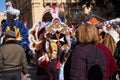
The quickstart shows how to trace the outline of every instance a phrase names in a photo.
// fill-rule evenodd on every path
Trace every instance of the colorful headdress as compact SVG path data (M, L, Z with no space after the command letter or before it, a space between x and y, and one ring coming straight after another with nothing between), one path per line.
M28 49L29 47L28 33L28 29L25 27L23 23L17 20L14 20L13 25L14 26L11 26L11 22L12 21L8 20L4 23L4 26L2 28L2 32L6 32L10 30L14 30L15 32L15 36L17 41L18 40L20 44L23 48Z

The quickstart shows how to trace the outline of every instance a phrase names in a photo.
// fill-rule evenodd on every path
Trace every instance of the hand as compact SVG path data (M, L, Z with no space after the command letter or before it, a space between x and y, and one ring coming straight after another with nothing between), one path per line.
M25 78L29 77L31 75L29 74L22 74L22 77Z

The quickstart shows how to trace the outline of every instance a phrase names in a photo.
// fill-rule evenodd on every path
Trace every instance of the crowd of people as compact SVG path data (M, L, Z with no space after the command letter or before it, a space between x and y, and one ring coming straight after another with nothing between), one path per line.
M59 50L57 44L52 40L53 36L54 35L48 34L46 35L46 39L50 44L50 53L48 53L48 58L47 65L45 69L47 75L49 80L114 80L119 79L120 58L119 55L120 48L119 46L120 41L116 42L115 41L113 37L108 33L105 33L104 30L101 30L94 25L89 23L82 23L84 24L80 24L76 30L76 41L75 45L71 47L71 48L66 54L63 52L62 52L60 57L58 60L58 52ZM4 34L3 43L1 44L0 51L0 80L21 80L21 72L23 77L27 77L28 75L29 67L29 63L31 63L30 58L26 49L22 48L22 47L17 41L15 38L15 32L11 30L8 31L2 34ZM59 66L60 67L56 66L60 61L59 65Z
M74 28L70 30L70 28L66 28L62 22L60 25L60 20L58 16L59 10L59 6L53 5L51 5L52 9L51 12L53 19L54 17L53 22L55 25L49 26L47 31L51 31L51 32L45 34L44 30L46 29L42 25L43 31L40 33L39 31L38 33L39 38L43 38L43 40L39 41L41 39L37 39L35 29L39 30L40 24L36 26L31 30L30 34L29 34L24 25L17 20L12 19L11 23L8 21L4 20L1 22L2 28L0 36L0 43L1 41L0 48L0 80L22 80L22 77L27 78L29 75L29 67L32 62L31 61L35 62L34 64L41 68L42 69L36 69L39 71L35 74L38 74L43 68L49 80L119 80L120 78L120 70L119 72L120 66L120 36L119 38L120 31L118 28L115 32L115 30L112 25L108 24L106 26L102 27L101 28L96 26L96 25L89 22L85 22L80 24L77 28L71 27ZM28 35L33 34L30 41L36 42L32 44L32 47L38 47L33 49L35 53L39 52L37 53L39 54L33 54L29 47L28 46L29 42L28 39ZM47 47L46 51L42 48ZM52 34L52 31L55 33L56 34ZM42 36L39 35L43 32ZM57 12L55 14L55 8ZM22 35L24 37L21 39ZM38 49L41 48L41 51ZM24 41L20 41L20 39L22 40ZM22 33L23 35L20 34ZM61 44L60 42L61 39Z
M87 24L83 24L78 27L77 32L78 44L73 50L70 57L67 61L64 68L64 80L111 80L114 76L114 80L116 78L115 74L118 72L119 68L115 60L114 56L112 52L116 52L111 50L113 50L113 49L108 49L110 48L105 46L107 46L106 43L102 43L106 40L105 36L109 34L105 33L104 32L104 36L100 34L102 33L100 32L99 34L99 31L94 25L86 23ZM108 41L107 44L109 44L109 46L113 48L112 43ZM107 40L110 40L113 37L111 37ZM114 49L115 50L116 47L114 47ZM117 78L119 78L118 75ZM114 44L116 44L115 42ZM69 70L68 68L69 66ZM71 74L68 74L69 73ZM77 74L74 74L75 73Z

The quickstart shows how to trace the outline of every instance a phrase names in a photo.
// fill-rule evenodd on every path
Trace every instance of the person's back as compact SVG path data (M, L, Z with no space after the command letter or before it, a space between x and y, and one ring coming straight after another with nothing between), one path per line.
M88 74L92 66L97 64L100 67L101 71L100 75L90 73L94 76L100 76L101 76L101 78L103 80L105 80L106 74L106 62L104 54L97 48L96 49L95 44L99 41L98 32L98 31L94 25L87 23L83 23L85 24L81 24L77 29L77 33L76 34L78 43L81 43L75 47L75 50L74 48L71 56L70 73L70 79L67 80L90 80L89 78L93 79L97 80L99 80L101 79L97 79L100 78L100 77L99 77L96 79L97 78L91 77L89 77L89 74Z
M95 46L98 48L104 53L106 60L106 80L110 80L110 76L116 72L118 68L118 67L115 61L114 57L109 49L103 44L101 43L99 43Z
M2 69L3 73L5 71L17 69L21 69L22 71L22 65L24 60L25 63L26 59L25 57L26 57L24 50L23 49L23 48L14 41L10 41L6 42L3 46L1 46L0 50L2 53L3 58L4 56L4 64Z
M3 74L1 75L0 75L0 79L11 80L21 80L21 73L22 71L25 77L28 72L28 65L25 52L21 46L17 43L15 39L14 32L12 31L8 31L5 35L5 40L4 44L0 47L0 74Z
M106 68L106 63L105 58L103 53L93 45L91 44L81 44L77 46L76 47L72 54L71 61L70 77L70 80L89 80L87 79L88 77L88 72L92 65L93 66L94 64L98 64L100 67L102 71L103 79L101 76L102 80L105 80ZM100 76L102 75L97 75ZM96 76L95 74L94 76Z

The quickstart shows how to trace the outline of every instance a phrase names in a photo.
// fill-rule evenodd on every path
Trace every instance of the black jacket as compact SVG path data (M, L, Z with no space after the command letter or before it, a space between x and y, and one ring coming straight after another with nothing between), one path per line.
M117 63L120 69L120 41L118 41L117 46L115 50L114 56L117 61Z
M23 73L28 73L28 71L29 67L26 59L26 55L24 49L18 44L17 43L15 40L10 40L6 42L0 47L0 72L2 72L14 70L18 69L23 71Z

